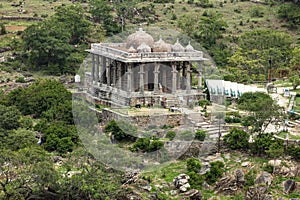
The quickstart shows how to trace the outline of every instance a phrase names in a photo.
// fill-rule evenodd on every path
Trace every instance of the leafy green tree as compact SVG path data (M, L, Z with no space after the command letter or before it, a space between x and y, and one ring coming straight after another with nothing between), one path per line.
M75 44L80 46L90 29L90 22L85 19L84 10L79 4L74 4L76 5L62 6L58 7L55 14L53 16L46 20L37 24L29 26L24 32L22 36L24 43L24 59L30 70L43 70L52 74L74 74L76 69L82 61L84 57L84 54L80 53L81 56L78 56L78 52L83 52L81 48L75 48Z
M300 76L299 75L295 75L291 77L290 76L289 80L292 84L294 91L300 84Z
M8 105L14 105L25 115L33 115L36 117L40 117L45 112L53 109L56 111L60 111L60 103L64 106L68 103L70 103L71 98L71 93L65 88L63 84L59 83L58 81L46 79L42 79L32 84L28 87L24 89L20 88L11 92L7 95L7 99L6 101ZM63 118L59 118L65 115L69 115L70 110L65 110L61 107L61 111L67 113L57 113L52 119L56 120L61 119L67 119L69 123L69 117ZM64 107L69 109L70 107Z
M112 11L112 7L110 5L108 0L91 0L90 3L90 12L92 15L95 22L101 23L106 31L106 35L109 36L110 36L121 31L121 26L119 26L119 24L114 21L114 18L111 12Z
M248 149L249 147L249 142L250 134L240 129L234 128L230 130L229 134L225 135L223 139L225 143L225 144L229 146L229 148L234 149Z
M3 105L0 105L0 129L3 128L1 129L9 130L16 129L20 126L20 122L19 121L21 117L21 113L20 112L15 106L11 106L7 107Z
M292 29L297 29L299 27L300 23L300 15L299 17L300 10L300 6L299 6L292 4L288 3L290 4L281 4L280 9L279 7L278 14L279 18L280 18L287 21L288 23L288 27Z
M243 95L239 98L238 103L238 108L249 112L249 116L253 116L250 118L254 120L252 124L253 126L251 130L251 132L255 132L262 133L265 129L270 123L281 123L284 115L282 108L278 106L276 102L267 94L260 92L246 92L248 93L243 93Z
M14 151L28 147L32 146L33 145L37 145L37 138L35 137L35 133L32 131L24 129L17 129L12 132L8 132L10 133L5 137L3 138L4 140L4 144L8 150L9 149L10 149Z

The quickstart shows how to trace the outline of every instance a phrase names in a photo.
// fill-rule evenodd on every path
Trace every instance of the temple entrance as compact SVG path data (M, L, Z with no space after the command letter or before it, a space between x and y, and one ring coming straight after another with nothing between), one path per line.
M152 66L148 71L148 84L147 82L148 86L148 91L154 91L154 76Z

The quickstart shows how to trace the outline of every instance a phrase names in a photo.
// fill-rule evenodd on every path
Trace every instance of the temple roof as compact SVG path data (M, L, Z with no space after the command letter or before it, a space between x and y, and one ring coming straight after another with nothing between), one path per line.
M151 48L152 48L154 44L154 40L152 36L148 34L140 28L139 29L139 30L132 34L128 36L126 43L126 48L130 48L131 46L136 49L143 43L144 43L150 47Z

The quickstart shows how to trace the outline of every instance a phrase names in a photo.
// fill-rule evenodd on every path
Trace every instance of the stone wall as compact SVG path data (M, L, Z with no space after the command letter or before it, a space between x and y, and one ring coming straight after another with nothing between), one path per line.
M164 114L150 115L134 116L130 116L126 115L126 113L123 114L119 112L111 110L112 109L103 109L102 112L101 120L103 124L105 124L114 119L117 120L127 120L134 124L135 124L140 127L146 128L150 125L156 125L157 127L165 125L172 126L177 126L181 124L184 116L180 113Z

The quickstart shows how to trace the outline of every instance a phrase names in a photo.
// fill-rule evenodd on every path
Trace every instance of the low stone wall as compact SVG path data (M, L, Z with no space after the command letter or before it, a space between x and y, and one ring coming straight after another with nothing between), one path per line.
M177 126L181 124L184 116L181 113L163 114L147 115L131 116L114 111L110 109L103 109L101 119L102 117L101 123L105 124L114 119L117 120L127 120L135 124L140 127L146 128L150 125L156 125L157 127L165 125L170 126Z

